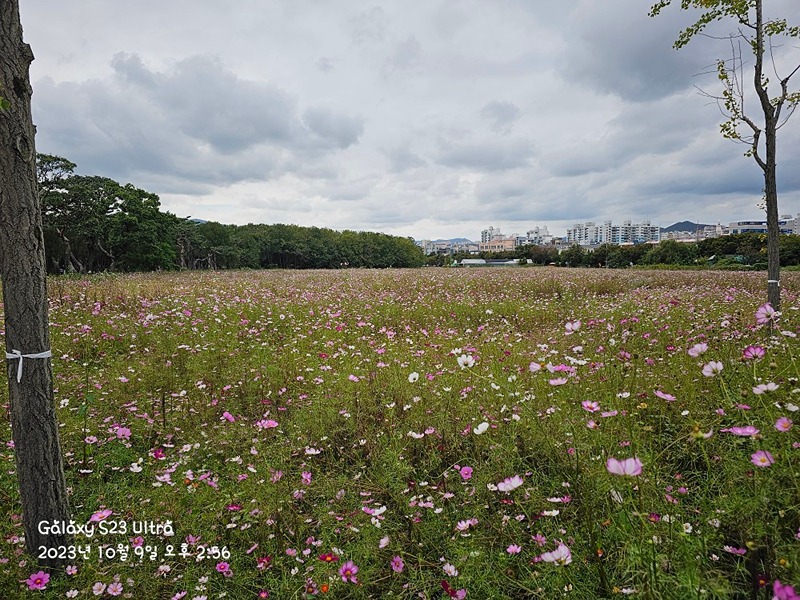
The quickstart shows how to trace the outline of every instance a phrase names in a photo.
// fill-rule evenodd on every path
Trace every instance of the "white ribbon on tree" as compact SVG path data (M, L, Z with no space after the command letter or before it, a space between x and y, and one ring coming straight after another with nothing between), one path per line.
M18 350L12 350L11 353L6 352L6 360L17 360L19 361L17 369L17 382L20 383L21 381L23 369L23 359L27 358L30 359L43 359L52 357L52 352L48 350L43 352L30 354L23 354Z

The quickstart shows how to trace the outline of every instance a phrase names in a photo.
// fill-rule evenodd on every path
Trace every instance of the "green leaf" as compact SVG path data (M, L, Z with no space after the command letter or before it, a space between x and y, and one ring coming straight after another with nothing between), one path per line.
M3 97L0 97L0 110L5 111L11 108L11 106L10 102Z

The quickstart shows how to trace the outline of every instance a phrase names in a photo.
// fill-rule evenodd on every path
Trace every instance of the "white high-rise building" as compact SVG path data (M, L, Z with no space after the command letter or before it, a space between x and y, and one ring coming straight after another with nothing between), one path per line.
M612 221L608 220L601 225L590 222L576 224L567 230L567 243L590 246L599 245L604 243L617 244L631 244L660 241L660 227L651 225L648 220L641 223L633 223L629 220L625 220L622 225L613 225Z
M481 235L481 243L487 243L492 241L503 237L500 228L496 228L490 225L487 229L482 230Z

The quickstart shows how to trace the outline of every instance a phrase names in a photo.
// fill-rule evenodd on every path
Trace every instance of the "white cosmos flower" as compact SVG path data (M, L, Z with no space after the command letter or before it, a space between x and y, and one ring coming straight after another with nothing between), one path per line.
M458 357L457 361L459 365L462 369L467 368L474 366L475 362L474 357L466 354L462 354Z
M480 435L484 433L488 430L489 426L488 422L484 421L474 428L473 431L475 435Z

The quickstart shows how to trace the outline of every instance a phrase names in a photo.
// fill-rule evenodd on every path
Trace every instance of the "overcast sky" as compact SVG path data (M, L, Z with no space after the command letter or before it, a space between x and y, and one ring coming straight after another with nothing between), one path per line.
M715 75L700 76L731 53L728 40L698 39L679 52L671 44L692 16L673 7L654 20L648 17L649 0L393 0L365 2L354 0L140 0L136 2L32 0L21 3L24 34L36 57L31 69L38 152L62 155L78 164L78 173L106 176L157 193L168 212L226 223L292 223L340 229L370 230L421 238L477 237L491 224L510 234L546 224L558 236L575 222L631 219L666 226L683 219L711 223L764 218L758 206L764 181L754 160L743 157L745 147L720 138L720 109L693 86L720 92ZM798 114L779 134L780 213L800 213L800 118ZM797 0L774 0L769 9L800 22ZM800 61L800 42L777 49L778 66ZM714 32L728 34L731 23Z

